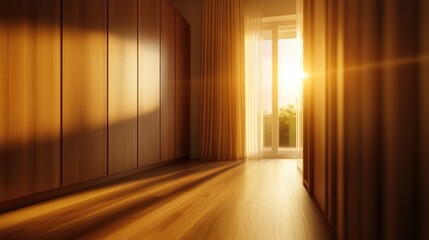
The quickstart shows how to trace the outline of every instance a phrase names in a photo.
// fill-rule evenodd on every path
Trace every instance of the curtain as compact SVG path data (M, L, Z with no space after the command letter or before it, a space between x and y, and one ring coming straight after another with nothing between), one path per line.
M262 23L259 0L247 0L245 3L245 11L244 15L245 19L245 78L246 122L246 155L248 159L261 159L263 154L263 146L262 109L262 75L261 70L262 48Z
M244 45L244 0L204 0L203 5L203 35L202 52L201 127L201 159L232 160L245 159L245 95L244 90L245 86Z
M260 61L261 49L260 45L261 37L261 24L259 0L204 0L203 7L202 81L201 128L201 157L204 159L233 160L249 158L262 158L261 97L261 80Z

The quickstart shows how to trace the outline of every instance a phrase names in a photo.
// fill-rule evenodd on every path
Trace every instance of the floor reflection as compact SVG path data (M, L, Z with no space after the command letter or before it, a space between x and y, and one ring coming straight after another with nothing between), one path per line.
M328 239L329 236L321 217L302 186L301 176L296 167L296 162L291 160L262 160L258 161L189 161L175 164L146 172L121 180L67 196L0 215L0 239L42 238L71 239L81 238L94 239L104 238L115 239L133 238L158 239Z

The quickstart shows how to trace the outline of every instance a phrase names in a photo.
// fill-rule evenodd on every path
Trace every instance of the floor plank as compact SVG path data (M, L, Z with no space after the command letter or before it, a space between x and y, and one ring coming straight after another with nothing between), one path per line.
M261 160L253 161L182 162L146 172L122 180L0 215L0 239L50 238L73 239L186 239L331 239L322 217L318 212L302 185L302 176L296 166L296 161L288 160Z

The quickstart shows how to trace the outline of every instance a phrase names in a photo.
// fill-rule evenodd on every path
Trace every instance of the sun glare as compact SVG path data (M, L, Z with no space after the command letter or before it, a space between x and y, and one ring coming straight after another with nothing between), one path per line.
M279 84L278 88L279 94L279 105L282 106L282 105L295 104L297 100L301 97L302 87L303 81L307 76L303 70L300 52L299 43L295 37L290 39L279 39L279 49L278 74Z

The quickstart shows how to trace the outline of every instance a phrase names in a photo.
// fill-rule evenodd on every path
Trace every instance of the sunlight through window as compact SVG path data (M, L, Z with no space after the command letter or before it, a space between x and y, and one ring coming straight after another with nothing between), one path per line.
M275 18L270 18L270 21L266 21L263 34L262 88L263 94L263 111L264 151L267 153L282 154L289 153L296 153L299 147L299 133L302 119L301 100L302 102L303 80L308 76L303 72L302 59L302 40L297 35L295 23L287 24L288 15L278 18L282 20L277 22ZM288 22L294 22L293 20Z

